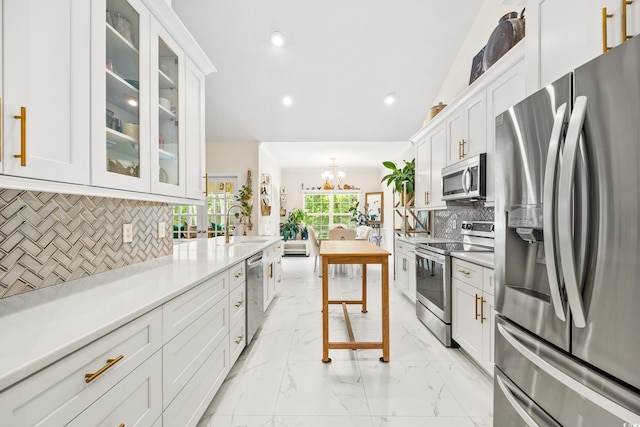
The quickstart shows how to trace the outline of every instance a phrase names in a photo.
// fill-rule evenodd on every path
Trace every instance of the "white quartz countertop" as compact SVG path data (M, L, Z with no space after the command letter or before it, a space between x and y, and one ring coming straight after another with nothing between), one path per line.
M80 348L166 302L211 277L242 261L266 247L281 240L279 236L238 237L227 246L221 238L211 239L199 239L175 245L173 249L173 255L66 283L61 285L0 300L0 342L2 346L0 353L0 391Z
M452 252L450 256L460 259L478 264L485 267L493 269L495 268L494 253L492 252Z

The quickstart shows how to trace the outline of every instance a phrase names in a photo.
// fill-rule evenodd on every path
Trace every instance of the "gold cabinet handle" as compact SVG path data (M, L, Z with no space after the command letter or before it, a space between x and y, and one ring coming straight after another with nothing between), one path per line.
M484 304L486 301L482 296L480 299L480 322L483 323L486 319L486 317L484 315Z
M470 272L467 271L462 269L459 269L458 271L463 274L468 275L470 275Z
M269 264L269 278L272 278L273 276L273 264Z
M238 337L235 341L236 344L240 344L244 338L244 336L242 335L240 336L238 336Z
M14 118L21 121L21 150L20 154L15 154L14 157L21 159L21 166L24 167L26 166L26 135L27 115L25 107L21 107L21 111L20 115L14 115Z
M463 138L461 141L461 158L464 158L465 156L465 144L467 143Z
M613 14L608 14L607 12L607 8L603 6L602 11L602 26L603 48L603 53L608 51L612 48L608 46L607 29L607 19L613 17Z
M622 0L621 14L622 14L621 20L622 36L621 40L624 42L633 37L632 35L628 35L627 32L627 5L631 5L633 2L633 0Z
M205 173L204 177L203 177L205 181L205 191L203 192L206 196L207 195L208 185L208 173Z
M241 300L234 304L235 306L236 307L238 308L242 306L244 302L245 301Z
M429 203L429 192L425 192L425 205L428 205Z
M235 278L237 279L243 276L243 272L242 271L240 272L236 274L235 273Z
M478 306L478 302L480 298L478 294L475 294L475 318L477 321L479 317Z
M462 159L463 158L462 149L462 141L463 140L459 141L459 159Z
M125 425L123 422L122 425L121 423L119 427L125 427Z
M124 355L120 355L114 359L109 359L107 360L107 364L104 366L99 370L94 373L85 374L85 379L86 383L89 383L95 379L107 370L124 358Z

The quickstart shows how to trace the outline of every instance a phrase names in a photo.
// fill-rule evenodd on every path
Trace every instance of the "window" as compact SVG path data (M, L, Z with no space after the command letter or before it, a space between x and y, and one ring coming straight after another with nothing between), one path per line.
M235 203L236 192L238 187L237 183L239 178L236 176L210 176L207 186L207 206L192 206L186 205L173 207L174 227L173 237L178 240L196 238L197 236L197 229L208 230L207 237L211 237L224 235L225 231L226 214L229 208ZM199 218L207 224L202 224L198 227Z
M173 238L179 240L191 238L196 238L197 224L198 206L190 205L181 205L179 206L173 206Z
M327 191L317 193L308 193L304 194L304 204L303 209L307 215L306 224L313 226L316 230L319 238L327 238L330 226L337 224L343 224L348 228L355 229L356 223L351 221L352 214L348 210L359 201L359 193L347 193Z
M226 218L228 209L234 204L237 203L235 199L238 186L238 176L210 176L207 191L207 210L206 215L208 227L210 227L209 237L224 235ZM230 221L232 224L234 221Z

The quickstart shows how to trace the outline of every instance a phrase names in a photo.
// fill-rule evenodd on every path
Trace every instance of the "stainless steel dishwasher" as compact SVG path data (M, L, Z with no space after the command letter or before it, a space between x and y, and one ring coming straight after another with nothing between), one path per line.
M264 313L264 291L263 258L263 253L259 252L246 260L247 279L247 295L246 320L247 340L246 344L249 345L256 332L262 324Z

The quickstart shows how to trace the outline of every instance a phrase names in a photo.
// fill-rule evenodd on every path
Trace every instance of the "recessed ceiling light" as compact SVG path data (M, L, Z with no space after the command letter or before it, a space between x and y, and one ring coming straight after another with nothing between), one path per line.
M291 105L293 101L291 97L287 95L286 95L282 97L282 102L285 106L289 106Z
M283 34L277 31L276 31L271 34L271 44L274 46L278 47L282 47L285 43L285 39Z
M386 95L384 99L384 103L387 105L392 105L395 101L395 93L391 93L387 95Z

